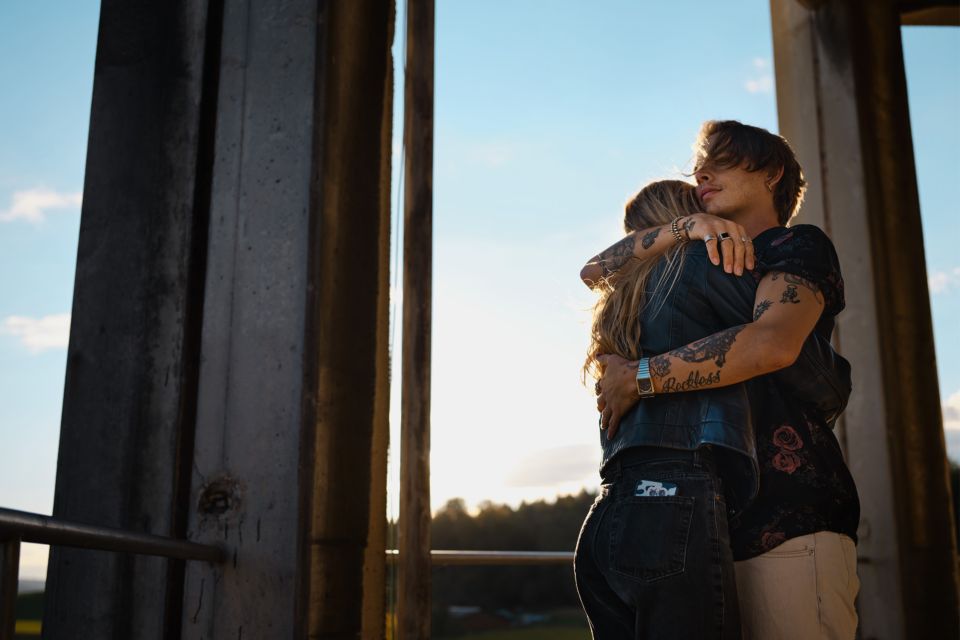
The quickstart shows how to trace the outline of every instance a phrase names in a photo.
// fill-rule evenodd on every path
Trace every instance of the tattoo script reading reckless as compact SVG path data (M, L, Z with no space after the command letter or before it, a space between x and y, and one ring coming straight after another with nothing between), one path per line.
M668 393L690 391L720 383L720 371L712 372L704 376L698 370L690 373L687 379L681 382L672 377L663 382L662 387L662 391Z

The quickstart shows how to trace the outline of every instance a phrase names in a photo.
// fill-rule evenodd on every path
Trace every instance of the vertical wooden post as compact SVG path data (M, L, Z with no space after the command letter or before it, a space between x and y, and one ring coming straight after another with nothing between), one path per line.
M432 264L432 196L434 72L434 0L410 0L407 7L406 56L404 99L404 132L405 156L402 384L401 413L401 490L399 532L398 629L401 640L427 639L430 635L430 516L429 476Z

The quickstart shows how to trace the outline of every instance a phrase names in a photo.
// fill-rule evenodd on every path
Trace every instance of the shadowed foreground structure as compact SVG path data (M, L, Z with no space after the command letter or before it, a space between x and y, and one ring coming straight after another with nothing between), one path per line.
M104 0L102 4L54 513L58 518L223 545L231 560L220 565L55 548L51 557L44 625L47 638L378 638L384 636L385 510L388 387L387 322L394 7L391 1L256 0L144 3ZM794 143L811 183L802 220L819 224L832 236L851 287L837 333L838 348L855 365L855 392L839 433L862 497L860 630L864 638L959 637L957 565L900 38L900 24L959 24L956 3L849 0L771 0L781 132ZM406 298L420 300L426 331L415 353L429 352L429 262L423 279L405 283ZM407 575L410 611L429 611L423 571ZM410 421L412 458L429 456L426 417ZM432 9L429 29L415 23L409 48L433 43ZM430 541L421 517L409 516L411 539ZM429 621L401 627L405 639L429 635ZM408 100L432 100L432 92L413 86ZM414 199L429 207L429 192ZM426 153L426 142L406 151Z

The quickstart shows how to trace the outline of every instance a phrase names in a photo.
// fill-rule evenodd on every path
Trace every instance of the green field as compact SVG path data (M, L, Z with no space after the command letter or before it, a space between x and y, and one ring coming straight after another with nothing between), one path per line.
M30 593L18 595L16 606L16 615L17 619L16 628L17 632L15 636L15 640L30 640L40 637L40 622L42 618L43 602L43 593Z

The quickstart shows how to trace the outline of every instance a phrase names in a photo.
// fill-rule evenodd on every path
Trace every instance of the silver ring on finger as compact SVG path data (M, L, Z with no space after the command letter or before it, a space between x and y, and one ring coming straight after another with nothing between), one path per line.
M752 242L751 239L745 236L743 236L742 238L741 236L741 241L745 244Z
M722 242L726 240L732 240L732 238L729 233L725 232L723 232L719 234L719 238L720 242Z
M708 234L703 237L703 240L705 243L716 239L716 237L710 234Z

